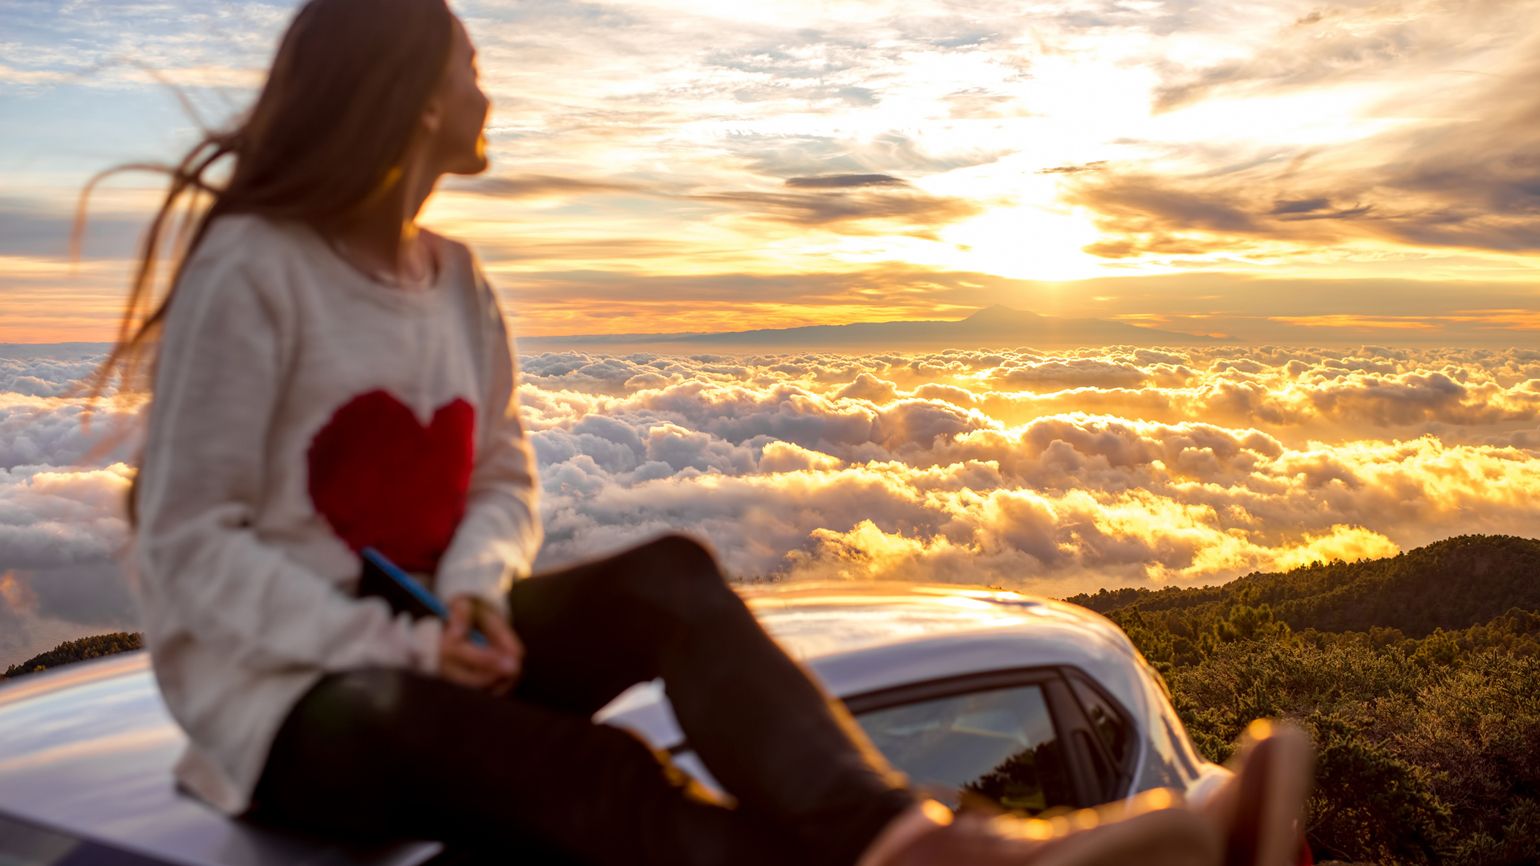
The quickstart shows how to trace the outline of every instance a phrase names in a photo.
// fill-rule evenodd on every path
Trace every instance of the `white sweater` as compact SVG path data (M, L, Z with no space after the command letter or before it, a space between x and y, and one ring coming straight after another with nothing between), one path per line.
M504 590L527 573L540 541L533 454L518 416L513 353L497 300L467 247L432 234L441 256L437 280L425 289L407 290L375 282L347 265L310 227L240 214L215 219L187 264L165 322L137 494L138 523L128 551L154 671L166 704L191 741L175 772L186 787L227 814L246 810L277 730L291 706L323 673L365 666L394 666L436 672L440 622L392 615L383 600L353 598L363 546L374 545L447 598L474 593L505 609Z

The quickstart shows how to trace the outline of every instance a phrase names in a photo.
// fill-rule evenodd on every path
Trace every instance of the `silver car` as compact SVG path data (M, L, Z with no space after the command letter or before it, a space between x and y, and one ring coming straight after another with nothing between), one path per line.
M1202 801L1230 772L1198 757L1174 712L1160 678L1113 623L1078 606L999 590L952 586L856 583L786 583L739 588L765 627L848 706L874 743L912 780L955 805L976 797L1027 813L1107 803L1155 787L1176 787ZM254 864L415 864L430 861L442 848L435 842L409 841L364 848L225 817L175 789L170 771L185 739L160 700L145 653L138 651L22 677L0 688L0 865L9 866L88 863L244 866ZM634 730L708 786L716 786L678 729L658 682L636 685L598 713L595 720Z

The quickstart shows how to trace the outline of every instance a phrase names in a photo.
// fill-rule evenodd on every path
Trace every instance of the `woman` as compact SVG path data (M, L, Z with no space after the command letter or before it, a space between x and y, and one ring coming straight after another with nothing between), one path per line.
M156 346L145 451L130 497L133 559L155 673L167 705L191 741L175 772L183 787L225 811L337 834L415 835L490 854L534 851L583 863L1045 863L1218 862L1219 835L1237 821L1146 800L1130 817L1086 833L1064 824L961 820L914 792L877 754L850 719L761 630L700 544L675 535L558 573L527 577L539 540L532 452L518 418L514 362L498 303L468 248L416 225L416 217L441 176L485 171L483 130L489 105L478 84L472 42L442 0L310 0L289 26L255 108L232 133L211 135L174 170L170 194L152 226L119 343L97 383ZM633 736L589 719L628 685L661 676L683 731L736 803L716 802L689 785ZM373 545L430 583L452 611L447 623L393 616L381 600L354 597L361 548ZM213 196L178 263L167 299L136 329L164 220L184 192ZM229 182L216 189L204 176L225 155L235 158Z

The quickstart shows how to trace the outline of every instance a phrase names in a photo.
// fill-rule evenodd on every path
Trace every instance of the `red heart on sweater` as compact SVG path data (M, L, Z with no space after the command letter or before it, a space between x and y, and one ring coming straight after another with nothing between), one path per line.
M367 545L376 547L405 570L432 574L464 514L473 461L475 408L460 397L439 407L425 428L412 411L387 391L376 390L357 396L338 409L313 438L308 453L308 491L314 505L338 535L355 553Z

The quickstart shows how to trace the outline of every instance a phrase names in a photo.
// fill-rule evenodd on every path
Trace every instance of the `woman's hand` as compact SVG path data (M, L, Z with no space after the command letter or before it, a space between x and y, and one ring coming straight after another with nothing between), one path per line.
M471 595L459 595L449 601L449 620L444 628L440 646L440 675L451 682L477 689L483 689L500 696L512 689L521 671L524 648L510 626L494 608ZM485 647L470 641L469 632L474 625L488 639Z

